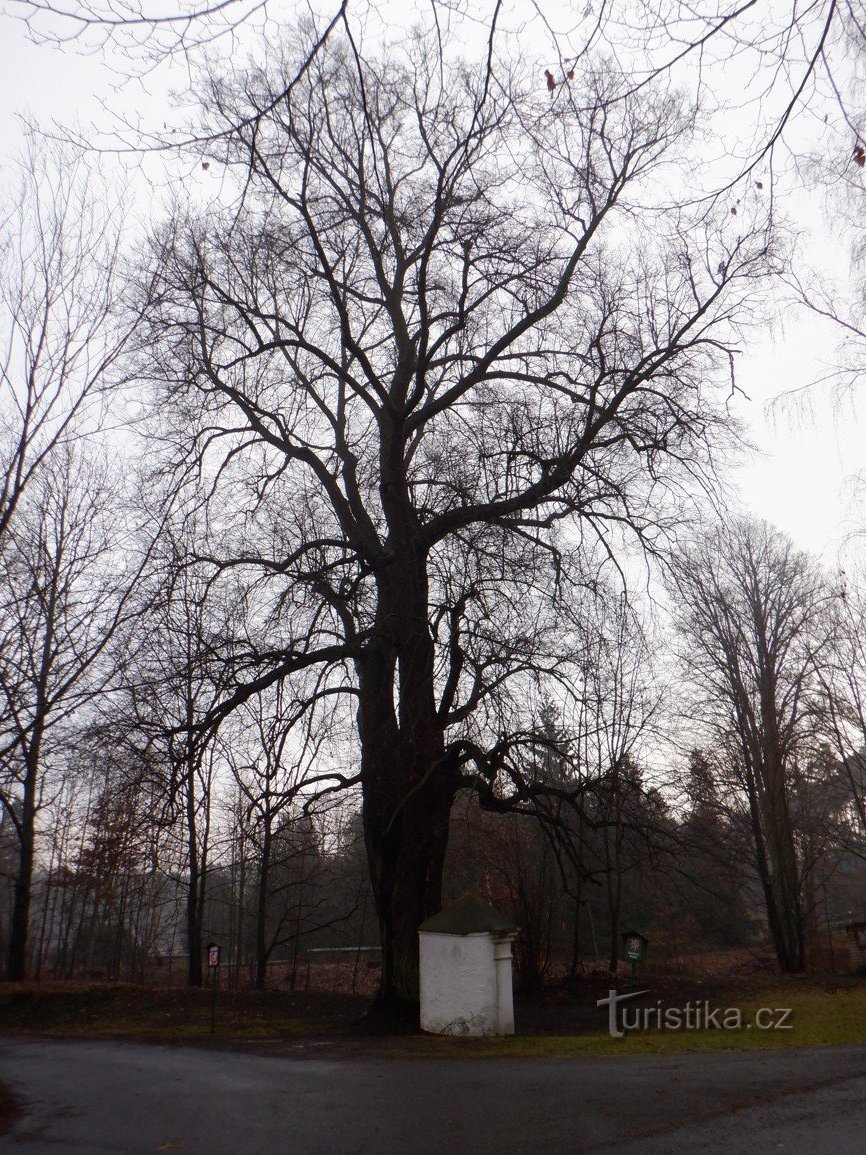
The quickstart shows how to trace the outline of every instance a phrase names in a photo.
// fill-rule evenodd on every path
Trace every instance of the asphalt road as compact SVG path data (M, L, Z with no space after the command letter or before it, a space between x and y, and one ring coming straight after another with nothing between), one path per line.
M101 1042L6 1041L0 1041L0 1078L23 1100L24 1114L0 1143L2 1152L175 1152L242 1155L285 1153L292 1155L446 1155L531 1152L749 1153L786 1151L813 1155L866 1153L866 1047L641 1058L542 1060L377 1060L261 1057L229 1052Z

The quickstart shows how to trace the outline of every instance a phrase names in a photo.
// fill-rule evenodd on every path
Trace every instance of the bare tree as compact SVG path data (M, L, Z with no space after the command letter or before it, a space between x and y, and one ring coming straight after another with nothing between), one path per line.
M783 535L764 523L741 520L711 532L678 556L673 567L672 593L678 624L685 640L684 661L696 691L696 700L714 737L716 772L728 775L726 786L736 788L747 806L756 868L763 892L768 921L780 967L786 972L804 969L806 921L805 878L811 865L800 836L804 815L797 812L804 792L799 786L816 728L818 671L829 654L829 593L819 569Z
M573 690L562 713L551 706L543 708L537 729L550 743L525 769L526 776L559 789L546 800L538 799L537 814L557 860L565 891L573 906L572 973L576 971L580 959L581 913L587 901L585 882L604 889L610 935L610 970L617 970L621 916L627 874L652 853L665 832L654 827L655 806L638 766L642 744L652 736L661 700L661 689L652 661L649 639L635 608L625 596L599 584L583 599L577 615L583 645L567 668L566 677Z
M98 426L108 390L116 383L115 371L131 330L120 323L116 305L120 292L121 199L72 151L29 135L27 155L17 167L19 182L11 191L0 226L0 446L0 539L5 534L27 487L56 452Z
M115 670L107 649L124 609L124 577L109 522L109 493L102 470L68 449L54 454L20 497L15 519L8 525L0 553L0 799L18 836L18 858L9 945L8 978L21 979L26 971L30 903L39 810L52 790L70 731L109 684Z
M610 927L609 969L615 973L619 959L622 904L626 871L635 864L636 841L651 847L654 831L647 826L649 810L644 782L638 764L640 740L647 738L659 706L659 692L653 681L648 639L634 609L622 597L596 614L596 629L589 631L588 646L581 665L579 723L577 730L579 749L574 768L584 776L592 803L589 815L598 831Z
M47 778L55 782L59 766L44 776L44 749L105 687L110 661L105 649L121 618L129 587L117 506L112 547L107 525L108 505L115 503L105 471L89 453L85 442L100 430L112 390L121 382L120 363L136 320L128 310L122 320L116 303L120 295L123 192L110 187L76 152L30 134L0 227L0 539L3 703L0 712L3 798L20 843L9 955L9 975L20 977L26 964L29 910L37 816ZM111 564L107 558L112 548L119 549Z
M411 1007L417 998L417 925L440 904L448 816L457 790L469 783L493 805L509 794L527 805L550 786L526 780L519 768L534 740L524 703L532 680L558 679L571 646L564 593L598 564L591 541L613 550L618 526L649 539L679 482L704 469L708 445L727 427L724 412L712 403L712 383L729 374L738 320L772 265L771 244L757 199L754 216L689 212L659 198L661 175L691 130L695 110L606 66L579 65L551 98L491 40L486 57L456 64L445 41L433 34L368 55L349 35L328 45L289 96L275 102L294 63L258 73L236 87L213 80L205 115L226 133L222 162L241 174L243 202L225 214L181 212L158 234L159 305L151 314L152 347L146 366L157 388L164 433L181 470L197 469L211 484L210 510L220 529L205 547L218 575L245 571L274 608L270 642L250 648L248 674L212 715L215 722L252 695L300 670L314 670L321 686L341 683L356 696L366 841L383 945L382 1006ZM637 205L653 201L652 227L642 227Z

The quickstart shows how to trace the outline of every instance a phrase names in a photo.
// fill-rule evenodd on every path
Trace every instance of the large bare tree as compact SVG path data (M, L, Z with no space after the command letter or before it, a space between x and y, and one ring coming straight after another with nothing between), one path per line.
M439 906L449 813L458 788L469 783L492 805L507 798L528 809L548 786L521 772L533 743L530 701L541 681L568 691L567 664L576 643L568 618L576 585L593 586L600 558L630 532L647 540L668 515L677 485L707 467L709 447L726 426L724 407L740 322L774 261L758 195L736 214L670 203L696 111L662 86L636 86L609 61L579 62L558 75L553 89L517 64L493 28L486 47L466 61L437 29L369 52L348 33L330 42L286 96L286 77L298 75L291 57L228 84L213 77L204 112L207 131L224 142L205 162L227 174L221 198L202 211L180 207L154 240L160 284L143 371L154 381L168 463L181 479L193 472L209 486L211 533L199 550L220 574L243 572L270 616L236 671L238 686L209 717L213 724L255 693L301 669L355 697L367 850L383 945L382 1007L411 1008L417 1000L417 926Z

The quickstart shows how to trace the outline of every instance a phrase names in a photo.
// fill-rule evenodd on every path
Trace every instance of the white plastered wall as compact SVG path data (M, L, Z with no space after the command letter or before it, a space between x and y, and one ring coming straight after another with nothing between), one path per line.
M514 1033L511 986L510 940L497 943L489 932L461 935L420 932L421 1028L432 1033L454 1035L493 1035Z

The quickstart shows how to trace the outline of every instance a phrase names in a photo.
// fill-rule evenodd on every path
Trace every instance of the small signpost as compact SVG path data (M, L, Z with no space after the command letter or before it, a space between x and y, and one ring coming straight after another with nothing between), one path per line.
M648 939L637 931L628 931L623 933L622 938L625 957L631 964L631 982L633 987L635 982L635 971L637 963L644 961L648 945Z
M209 943L206 948L207 954L208 967L212 974L212 993L211 1016L211 1034L215 1031L216 1008L220 960L220 946L214 943Z

